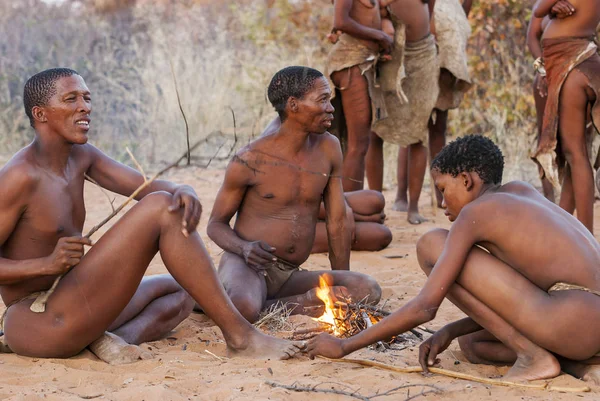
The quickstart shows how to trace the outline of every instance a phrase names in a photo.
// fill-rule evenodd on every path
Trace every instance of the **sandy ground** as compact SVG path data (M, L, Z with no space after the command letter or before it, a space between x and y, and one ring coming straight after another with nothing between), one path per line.
M425 384L438 386L440 393L416 397L429 400L527 400L598 399L598 393L565 394L547 391L498 387L438 376L424 377L418 373L402 374L321 360L311 361L305 356L289 361L262 361L225 358L225 346L219 331L205 315L193 314L166 339L142 345L154 353L154 359L123 366L110 366L98 360L88 351L70 359L40 359L0 354L0 400L67 400L90 399L125 400L307 400L345 400L350 398L340 395L297 392L271 387L268 382L290 385L312 386L322 383L319 388L337 388L367 396L383 392L398 386ZM441 212L434 215L430 205L429 189L425 188L422 198L422 211L431 221L420 226L411 226L406 221L406 215L387 208L388 222L395 238L387 249L377 253L352 252L351 269L373 275L383 287L383 299L387 301L387 308L398 308L417 294L426 279L416 261L415 242L422 234L434 227L449 228L449 224ZM204 170L191 168L174 172L168 177L177 182L185 182L195 187L205 208L199 230L215 263L220 259L220 250L205 234L208 216L224 174L223 170ZM505 367L476 366L466 362L455 341L441 356L441 367L484 377L496 377L507 371ZM92 184L86 185L85 196L88 214L85 232L111 212L107 197ZM357 352L350 357L373 359L398 366L417 365L418 347L382 353L366 349ZM436 329L465 315L445 300L435 320L425 326ZM379 400L404 400L421 392L421 386L403 389L389 396L375 398ZM304 267L312 270L329 269L327 255L312 255ZM155 257L147 274L161 273L167 271L159 257ZM552 382L557 385L579 386L583 383L569 377L559 377ZM386 191L389 207L394 194ZM597 217L596 228L600 225ZM597 206L596 216L600 216Z

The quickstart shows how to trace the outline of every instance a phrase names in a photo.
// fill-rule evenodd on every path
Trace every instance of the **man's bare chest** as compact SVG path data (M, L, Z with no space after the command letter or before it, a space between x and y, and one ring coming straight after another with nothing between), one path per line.
M48 240L65 236L80 235L85 219L85 210L83 194L83 182L58 183L54 182L46 182L39 185L23 213L19 228L27 231L30 237L40 240Z

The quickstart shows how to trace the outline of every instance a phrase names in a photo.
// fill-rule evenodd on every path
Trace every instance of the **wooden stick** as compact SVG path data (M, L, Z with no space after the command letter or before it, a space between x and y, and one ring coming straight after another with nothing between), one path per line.
M178 88L176 77L173 64L171 58L169 58L169 61L175 88L176 96L178 103L179 108L181 113L184 120L186 132L186 140L187 150L186 154L187 160L187 165L190 165L191 161L191 154L192 148L191 150L190 146L189 125L188 124L187 118L183 109Z
M172 163L155 174L152 178L148 179L144 176L144 181L120 206L113 210L111 214L104 219L98 224L93 227L84 237L89 238L103 226L113 218L141 192L160 176L170 169L179 165L180 162L187 156L188 152L194 149L204 142L202 139L195 144L183 155L173 163ZM57 286L64 274L63 275L57 276L50 289L39 295L30 307L30 311L37 313L43 313L47 302L49 298L55 290ZM133 161L137 164L137 161Z
M487 384L501 386L525 388L565 392L589 392L590 388L586 386L572 388L568 387L549 386L549 383L545 382L540 384L520 383L502 380L484 378L459 372L456 372L440 368L430 367L428 371L438 374L453 378L472 381ZM374 361L359 359L331 359L323 357L318 357L329 361L345 363L353 363L368 367L372 367L402 373L414 373L423 371L421 366L398 367Z

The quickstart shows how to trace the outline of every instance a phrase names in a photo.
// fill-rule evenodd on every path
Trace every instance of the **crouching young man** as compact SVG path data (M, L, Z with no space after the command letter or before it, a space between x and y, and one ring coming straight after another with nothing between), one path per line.
M433 161L431 166L436 187L441 191L446 215L454 223L450 231L438 229L425 234L417 244L419 263L428 276L425 286L417 296L384 320L354 337L342 340L323 334L309 342L309 354L338 358L377 341L408 330L433 319L445 296L466 313L468 317L445 326L421 345L419 358L424 370L435 363L436 357L456 338L470 361L476 363L513 365L505 377L513 381L555 378L562 369L575 375L598 382L597 354L600 350L600 337L596 334L600 327L600 245L586 227L565 211L548 200L529 184L516 181L501 185L504 157L493 142L481 136L465 136L446 146Z

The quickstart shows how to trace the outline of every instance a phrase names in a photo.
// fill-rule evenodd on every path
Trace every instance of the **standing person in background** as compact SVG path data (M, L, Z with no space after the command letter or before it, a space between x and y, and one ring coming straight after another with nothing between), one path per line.
M396 38L391 60L380 67L381 81L388 118L374 122L371 142L367 156L367 173L370 189L381 191L383 182L383 140L402 146L398 158L398 189L393 210L408 210L407 220L412 224L419 224L427 220L419 214L418 204L427 164L428 121L438 96L438 87L439 71L435 39L430 31L430 11L435 4L435 0L397 0L389 3L387 8L395 28ZM410 197L407 202L407 190Z
M534 17L541 18L555 16L558 8L563 8L568 15L566 18L552 18L544 31L542 42L544 67L547 73L548 89L548 96L544 115L542 133L538 146L533 156L542 167L545 175L556 188L562 184L561 207L570 212L577 211L577 218L593 233L593 224L594 184L592 162L595 158L590 149L590 137L586 133L586 117L590 106L593 125L598 127L600 123L600 105L597 100L600 89L600 58L595 40L597 27L600 20L600 0L538 0L533 9ZM571 193L575 202L567 202Z
M459 107L465 93L470 89L472 85L468 68L467 43L471 33L468 17L474 0L464 0L461 7L460 0L437 0L433 15L432 30L438 44L440 69L440 76L439 81L440 93L429 123L429 150L431 160L437 155L446 143L446 137L448 117L448 110L455 109ZM441 193L435 188L437 204L441 208Z
M369 145L372 119L386 118L386 113L381 96L376 85L375 70L381 53L390 53L394 39L381 30L381 19L378 5L370 7L357 0L334 0L334 32L341 31L342 33L328 55L326 76L330 78L334 85L334 105L338 112L336 116L334 132L340 137L346 136L342 174L344 178L342 182L344 191L355 191L363 188L365 158Z

